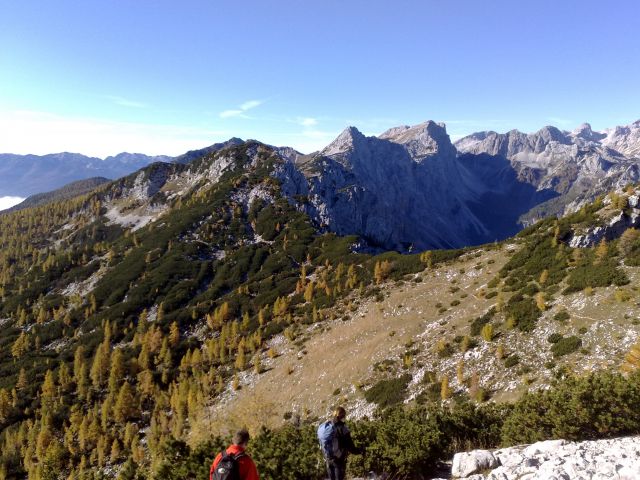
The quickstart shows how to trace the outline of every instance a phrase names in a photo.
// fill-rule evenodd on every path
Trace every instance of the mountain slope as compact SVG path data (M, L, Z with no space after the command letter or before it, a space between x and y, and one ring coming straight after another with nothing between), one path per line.
M95 177L84 180L80 180L73 182L53 191L49 192L32 195L19 204L6 210L3 213L35 207L49 203L68 199L88 193L101 185L109 182L109 179L101 177Z

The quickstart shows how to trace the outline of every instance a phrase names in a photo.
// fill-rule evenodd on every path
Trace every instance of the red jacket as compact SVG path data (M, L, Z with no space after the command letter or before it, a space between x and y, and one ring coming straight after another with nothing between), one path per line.
M238 459L240 478L243 480L259 480L257 469L252 459L246 454ZM244 453L244 448L236 445L231 445L226 450L227 454L237 455L240 453ZM216 457L210 469L210 480L213 480L213 475L214 471L222 457L222 453L219 453Z

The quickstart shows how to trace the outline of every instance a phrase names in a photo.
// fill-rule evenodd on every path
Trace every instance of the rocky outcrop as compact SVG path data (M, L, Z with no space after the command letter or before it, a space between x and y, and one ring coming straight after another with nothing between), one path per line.
M452 474L453 478L462 478L470 480L514 480L518 479L541 480L602 479L637 480L640 476L640 437L628 437L624 438L578 442L570 442L563 440L554 440L539 442L531 445L512 447L493 451L479 450L463 453L459 453L454 456Z
M603 239L609 241L620 237L628 228L640 228L640 208L639 201L640 197L637 193L628 197L627 202L627 208L614 214L608 218L602 220L602 224L594 226L578 231L572 233L568 240L569 246L573 248L580 248L591 247L597 244Z
M492 452L485 450L473 450L475 451L459 453L454 456L452 467L452 476L462 478L468 477L469 475L495 468L499 466L500 462Z
M606 137L602 141L603 144L627 156L640 157L640 120L639 120L627 126L619 126L605 130Z

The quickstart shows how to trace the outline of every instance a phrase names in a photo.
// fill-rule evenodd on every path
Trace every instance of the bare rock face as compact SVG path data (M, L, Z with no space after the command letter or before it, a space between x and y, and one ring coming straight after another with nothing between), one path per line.
M572 442L561 440L554 440L539 442L531 445L506 448L491 452L478 450L454 456L452 474L454 478L463 478L469 480L513 480L526 478L533 480L606 479L631 480L640 478L640 437L627 437L623 438L594 441ZM480 464L486 464L492 457L494 461L492 466L481 468Z
M619 126L612 129L605 130L606 136L602 142L606 146L615 150L626 156L636 157L640 157L640 120L639 120L627 126Z
M494 240L495 236L488 231L469 206L480 190L457 159L456 152L443 125L431 121L411 127L398 127L385 132L379 137L366 137L354 127L347 128L328 146L312 158L303 158L293 164L281 166L275 174L281 182L283 191L290 199L304 196L306 200L301 206L320 226L342 235L355 234L362 236L370 246L403 251L432 248L448 248Z
M322 151L312 155L282 155L288 163L278 167L274 176L281 181L283 192L292 201L299 198L298 207L310 215L321 228L343 235L356 234L370 247L408 251L436 248L452 248L500 240L516 233L524 226L549 215L559 215L575 210L602 193L640 179L640 159L628 157L610 145L633 145L636 139L634 126L609 132L594 132L589 124L583 124L571 133L548 126L535 133L527 134L514 130L504 134L482 132L471 135L452 144L443 124L429 121L417 125L393 127L377 137L367 137L354 127L348 127ZM595 231L573 241L577 246L584 246L610 234L617 226L611 225L602 232Z

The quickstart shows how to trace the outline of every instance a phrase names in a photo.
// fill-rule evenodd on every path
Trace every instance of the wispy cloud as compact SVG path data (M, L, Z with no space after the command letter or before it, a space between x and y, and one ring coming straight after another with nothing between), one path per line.
M147 105L143 103L118 96L106 96L114 103L121 106L133 108L147 108Z
M560 117L557 117L551 116L546 119L547 120L554 123L554 124L562 126L566 126L570 125L574 123L572 120Z
M219 113L220 118L231 118L235 117L246 118L250 118L244 113L259 106L265 102L262 100L250 100L241 104L238 108L225 110Z
M298 123L303 126L308 127L312 127L317 125L319 121L315 118L311 117L299 117L298 119Z
M70 117L39 111L0 111L0 143L3 151L21 154L44 154L65 151L77 152L102 158L124 151L152 154L178 155L192 149L204 147L231 135L231 132L210 129L205 127L187 125L153 124L114 121L97 118Z

